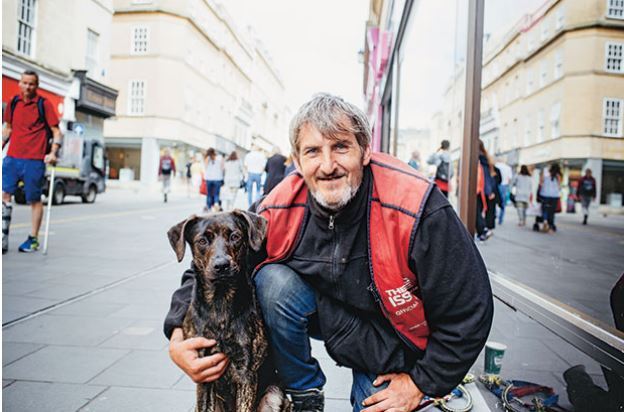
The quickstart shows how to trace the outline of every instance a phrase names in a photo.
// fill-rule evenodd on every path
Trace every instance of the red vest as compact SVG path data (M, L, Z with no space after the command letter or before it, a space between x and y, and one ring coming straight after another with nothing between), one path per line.
M373 190L368 209L368 229L369 263L377 300L380 304L382 311L394 327L405 340L422 350L426 347L429 331L420 294L416 275L408 268L408 257L424 205L433 185L406 164L386 154L374 152L370 163L373 179ZM268 220L266 249L268 257L259 267L266 264L285 260L292 254L302 233L304 218L307 211L306 203L308 191L304 181L298 174L291 174L272 190L259 206L258 213Z

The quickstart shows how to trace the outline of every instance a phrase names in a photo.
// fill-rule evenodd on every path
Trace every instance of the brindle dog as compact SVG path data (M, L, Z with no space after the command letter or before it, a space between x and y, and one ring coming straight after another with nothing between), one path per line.
M183 260L186 242L190 245L196 278L192 294L192 300L183 322L184 339L199 336L217 340L217 345L199 352L200 357L220 352L228 356L230 363L222 377L211 383L201 383L197 385L197 411L230 412L234 411L245 412L254 411L271 412L290 411L290 405L282 390L269 382L259 382L260 369L270 369L268 375L273 382L272 368L264 364L268 354L268 342L250 277L251 271L250 258L253 252L260 249L266 233L267 223L265 219L252 213L237 210L230 213L218 213L200 217L192 216L172 227L168 232L169 241L176 253L178 261Z

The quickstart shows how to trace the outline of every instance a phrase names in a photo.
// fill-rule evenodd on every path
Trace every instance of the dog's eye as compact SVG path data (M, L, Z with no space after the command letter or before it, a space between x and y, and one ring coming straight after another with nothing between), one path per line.
M241 236L240 233L236 232L232 232L230 236L230 241L233 242L239 242L241 240Z
M198 240L198 244L201 246L206 246L208 244L208 240L204 237L202 237Z

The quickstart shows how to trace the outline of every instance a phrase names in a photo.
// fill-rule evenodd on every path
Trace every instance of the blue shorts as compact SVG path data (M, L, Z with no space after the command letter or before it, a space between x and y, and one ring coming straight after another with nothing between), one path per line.
M24 182L24 190L27 203L37 202L41 201L42 190L43 186L46 167L45 163L41 160L25 159L19 159L8 156L3 160L2 171L2 189L4 193L14 194L17 188L18 181L21 180Z

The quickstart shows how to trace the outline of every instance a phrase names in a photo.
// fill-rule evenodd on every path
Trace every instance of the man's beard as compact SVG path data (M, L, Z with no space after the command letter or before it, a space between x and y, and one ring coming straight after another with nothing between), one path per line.
M313 196L317 203L327 210L334 212L338 211L347 205L351 199L355 196L361 184L362 180L360 180L355 186L348 185L344 188L340 194L337 202L330 204L320 191L311 191L312 196Z

